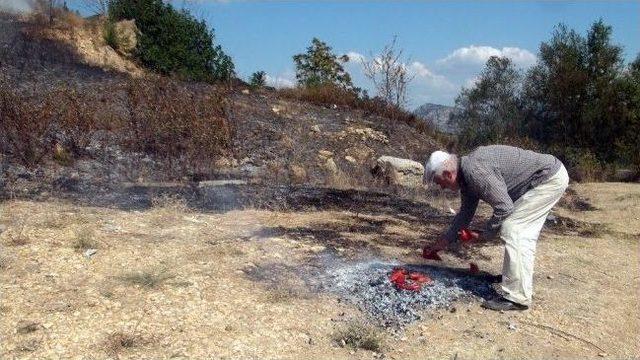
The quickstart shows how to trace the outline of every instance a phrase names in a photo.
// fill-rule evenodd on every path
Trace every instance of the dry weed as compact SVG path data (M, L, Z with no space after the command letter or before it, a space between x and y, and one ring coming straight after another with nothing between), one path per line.
M116 332L109 334L105 342L106 351L115 357L115 358L119 358L118 354L125 350L130 349L144 345L146 342L142 336L134 333L124 332Z
M146 270L134 272L127 273L122 275L118 277L119 280L130 285L138 286L146 288L156 288L163 284L166 280L176 277L165 269L152 269L150 270Z
M341 346L347 346L356 349L363 349L378 352L382 349L383 335L381 331L372 325L356 321L351 321L347 326L336 333L333 338L336 343Z
M7 256L0 254L0 270L4 270L8 268L9 268L10 260ZM1 248L0 250L1 252Z
M11 228L10 228L2 234L8 238L6 244L9 246L22 246L27 244L30 242L28 236L25 235L25 231L26 225L24 219L18 219Z
M72 243L72 247L77 251L84 251L88 249L95 249L99 247L98 243L95 239L95 231L88 227L80 227L75 230L74 238Z
M186 200L178 195L161 195L152 197L151 201L152 209L147 213L150 224L155 227L165 227L170 226L182 220L185 214L186 214L190 211Z

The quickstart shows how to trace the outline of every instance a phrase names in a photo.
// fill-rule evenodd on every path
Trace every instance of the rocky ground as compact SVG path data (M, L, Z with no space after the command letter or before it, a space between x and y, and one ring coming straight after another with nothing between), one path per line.
M3 320L0 326L1 358L272 358L486 358L634 358L639 356L640 315L638 311L640 222L636 215L640 209L640 187L630 184L583 184L574 186L575 194L566 197L539 242L535 278L535 302L532 309L521 313L497 313L480 309L481 296L462 298L446 306L419 310L420 318L399 327L378 327L369 312L343 294L316 286L318 279L347 266L352 273L371 261L398 264L438 266L466 278L468 260L458 254L445 254L442 264L421 260L418 248L438 235L450 220L439 198L403 198L365 191L318 189L287 189L278 210L229 208L212 210L196 206L187 193L135 190L136 207L123 206L118 202L126 196L92 202L80 197L3 200L0 241L2 246L0 310ZM483 244L471 256L480 265L481 277L499 273L503 250L499 244ZM589 203L598 210L571 210L580 201Z

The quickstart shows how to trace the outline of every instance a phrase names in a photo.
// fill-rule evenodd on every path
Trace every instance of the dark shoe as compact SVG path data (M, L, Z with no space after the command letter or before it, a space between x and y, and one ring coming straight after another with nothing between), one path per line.
M497 298L499 299L487 300L483 302L482 307L488 309L496 311L511 311L513 310L520 311L528 309L528 306L516 303L504 298Z
M490 282L491 283L501 283L503 278L503 276L501 275L490 275L489 274L488 279Z

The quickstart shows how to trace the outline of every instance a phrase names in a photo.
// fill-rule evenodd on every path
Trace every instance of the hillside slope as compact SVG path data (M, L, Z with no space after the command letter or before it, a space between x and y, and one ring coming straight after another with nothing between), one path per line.
M0 53L1 81L25 96L32 98L49 94L61 87L67 93L77 93L84 105L82 111L90 111L104 125L90 133L89 140L74 161L62 165L51 161L52 156L38 169L26 169L5 156L3 177L6 184L19 183L22 190L32 194L57 189L56 185L71 179L80 184L111 184L135 181L203 180L225 178L234 178L266 182L344 186L369 186L373 180L369 171L375 159L384 154L423 161L429 153L439 146L436 141L406 124L363 111L330 105L320 106L283 98L274 90L251 91L241 87L232 90L202 83L176 83L181 87L206 100L210 96L223 96L231 135L229 146L220 154L213 154L196 168L185 167L185 162L166 153L135 153L119 147L121 139L132 134L115 132L114 127L131 122L131 93L132 75L143 76L149 84L159 83L155 76L140 74L134 64L97 40L96 27L85 25L80 29L40 30L34 36L33 25L12 17L4 16L0 21L3 31L2 48L11 49ZM102 64L97 60L95 54L105 54Z

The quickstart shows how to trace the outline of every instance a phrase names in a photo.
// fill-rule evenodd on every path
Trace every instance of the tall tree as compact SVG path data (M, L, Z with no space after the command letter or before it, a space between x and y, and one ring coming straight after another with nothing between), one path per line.
M311 46L308 47L306 53L294 55L293 59L296 66L296 77L299 85L308 87L313 86L332 85L352 90L353 86L350 75L344 69L342 65L350 60L346 54L339 57L333 54L331 47L317 38L313 38Z
M493 56L488 60L475 85L471 88L463 90L456 100L456 106L462 111L453 113L450 120L458 130L460 146L470 148L479 145L502 142L509 138L517 135L519 126L521 122L521 113L519 103L520 84L522 76L509 58Z

